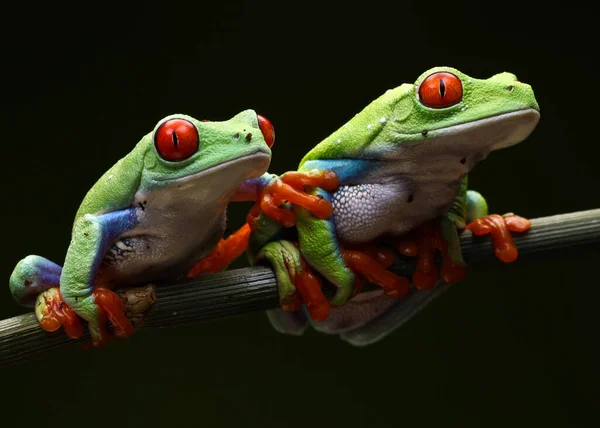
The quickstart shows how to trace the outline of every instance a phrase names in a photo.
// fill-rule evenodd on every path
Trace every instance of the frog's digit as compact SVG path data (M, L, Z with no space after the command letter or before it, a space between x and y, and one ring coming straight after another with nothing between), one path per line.
M280 177L275 178L266 185L262 191L259 204L261 212L281 223L285 227L293 227L296 221L296 214L286 205L293 204L303 208L320 219L328 219L332 214L333 209L330 202L316 195L311 195L306 188L317 187L329 191L335 190L340 184L336 173L332 171L322 171L314 169L306 172L287 172ZM256 221L250 220L250 224L254 225ZM256 213L259 210L251 210Z

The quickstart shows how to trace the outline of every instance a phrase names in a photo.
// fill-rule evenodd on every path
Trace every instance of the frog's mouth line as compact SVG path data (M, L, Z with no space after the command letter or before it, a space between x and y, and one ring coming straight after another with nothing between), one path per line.
M269 166L271 157L268 153L259 150L218 164L211 167L186 176L162 179L153 179L153 181L161 183L168 183L183 182L196 179L204 175L211 175L218 172L222 169L228 169L232 167L232 164L239 163L250 160L254 158L258 161L260 161L262 157L264 159L259 168L253 169L249 169L248 172L256 172L256 174L249 174L247 179L256 178L265 173Z
M516 144L524 140L532 133L540 119L540 112L534 108L526 108L519 110L513 111L483 118L473 121L422 132L423 137L423 141L432 141L438 139L447 139L452 140L453 137L464 136L468 136L476 140L485 139L488 141L481 143L488 146L491 151L508 147Z

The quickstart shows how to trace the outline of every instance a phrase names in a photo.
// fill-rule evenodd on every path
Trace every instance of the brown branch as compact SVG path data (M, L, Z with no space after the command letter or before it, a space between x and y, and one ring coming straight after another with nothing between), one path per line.
M195 322L213 320L276 308L279 304L275 278L271 269L264 267L252 267L205 275L197 278L157 285L127 289L120 292L128 308L128 316L137 328L172 327ZM540 254L546 256L550 252L600 245L600 209L586 211L540 218L532 220L532 228L526 233L514 238L519 249L520 260ZM89 340L88 334L77 340L68 339L62 332L48 333L41 329L33 312L0 321L0 366L22 361L72 343ZM495 259L490 237L475 237L467 231L461 234L461 245L466 263L500 262ZM412 291L411 306L415 313L450 287L437 287L427 291ZM409 276L414 269L414 259L399 257L392 270L401 275Z

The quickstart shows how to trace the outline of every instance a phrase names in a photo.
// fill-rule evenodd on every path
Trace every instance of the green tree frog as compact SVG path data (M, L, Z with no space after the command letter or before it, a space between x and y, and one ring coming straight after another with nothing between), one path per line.
M84 334L80 317L87 321L94 345L100 345L110 338L106 325L109 320L113 326L115 336L126 337L134 332L120 300L112 290L119 287L182 277L195 268L196 263L208 255L221 243L226 224L226 207L230 201L255 200L271 159L271 148L275 136L273 127L267 119L247 109L227 121L200 121L183 114L171 115L159 121L153 130L142 138L128 155L121 159L102 176L85 196L75 216L71 241L62 267L40 256L30 255L16 265L9 282L12 295L20 304L34 307L42 328L52 332L63 326L68 336L76 338ZM241 251L229 245L228 261L245 250L242 243ZM240 236L232 236L227 241L240 243L248 233L243 227ZM225 264L222 253L218 269Z
M496 255L505 262L513 262L518 255L510 231L524 232L531 226L528 220L514 215L488 215L487 201L478 193L467 189L467 173L492 151L514 145L526 139L537 125L540 113L532 88L509 73L500 73L488 79L475 79L452 67L436 67L425 72L412 84L404 84L383 94L306 154L296 172L287 173L263 189L271 196L263 199L263 213L287 226L295 225L296 236L277 241L280 231L264 214L254 221L253 249L257 261L268 261L275 269L283 309L269 312L270 319L278 330L299 334L308 324L306 313L317 330L338 334L355 345L369 344L385 336L415 311L415 307L401 302L414 285L419 290L431 289L440 281L453 284L463 278L465 268L459 244L459 231L468 228L478 235L491 233ZM394 245L401 254L418 257L416 270L410 281L387 270L393 259L385 245ZM305 210L310 195L330 203L331 209L316 216ZM320 275L336 287L336 294L328 301L321 290ZM365 279L382 287L374 291L356 294ZM440 273L434 264L435 251L441 251L443 263ZM306 187L312 194L303 196L297 192Z

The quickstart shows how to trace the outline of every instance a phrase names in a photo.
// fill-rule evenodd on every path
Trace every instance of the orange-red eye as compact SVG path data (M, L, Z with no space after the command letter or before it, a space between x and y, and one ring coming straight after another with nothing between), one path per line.
M275 139L275 132L274 128L272 124L268 119L261 115L257 115L259 127L263 135L265 141L269 148L273 146Z
M199 137L197 129L193 124L186 120L182 119L170 119L163 123L155 133L154 138L155 147L160 156L167 161L182 161L189 158L198 151L199 143Z
M462 100L463 91L462 82L456 75L445 72L438 72L430 75L423 81L419 87L419 98L421 103L430 108L442 108L449 107L458 103Z

